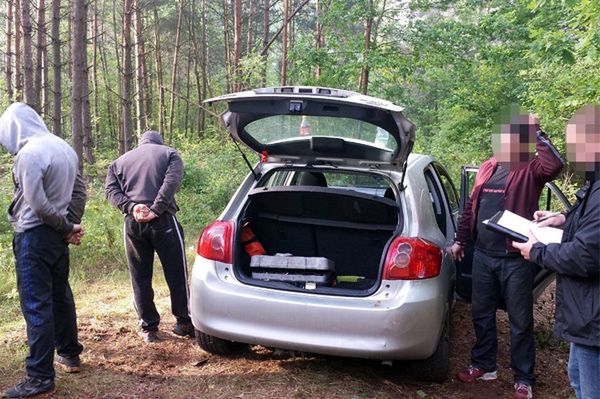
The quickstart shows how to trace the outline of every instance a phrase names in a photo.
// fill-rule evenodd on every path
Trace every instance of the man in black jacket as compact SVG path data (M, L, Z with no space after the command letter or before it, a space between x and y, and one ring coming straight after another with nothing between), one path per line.
M157 131L148 131L142 135L139 146L118 158L109 166L105 184L107 200L124 214L124 226L125 246L133 288L135 309L140 320L141 334L146 343L156 342L160 317L153 301L154 295L152 283L154 252L158 254L170 292L172 312L177 321L172 333L182 336L194 336L194 330L189 316L188 303L187 267L183 231L174 214L178 211L174 196L179 187L183 174L183 163L177 151L163 144L162 136Z
M577 204L565 215L561 214L539 222L539 226L548 226L563 227L563 235L561 244L542 245L533 235L527 243L513 243L526 259L530 259L557 274L555 332L558 336L570 342L571 347L568 367L569 379L578 399L596 399L600 397L600 181L600 106L587 106L578 112L568 123L566 140L569 159L574 160L575 168L586 172L587 183L577 194ZM550 212L538 211L533 216L537 220L550 216Z

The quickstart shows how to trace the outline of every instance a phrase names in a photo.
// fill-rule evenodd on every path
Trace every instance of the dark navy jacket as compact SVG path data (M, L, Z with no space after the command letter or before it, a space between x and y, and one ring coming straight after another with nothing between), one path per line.
M566 216L562 243L545 245L538 243L534 244L530 252L530 259L545 268L557 273L555 328L556 335L570 342L591 346L600 347L600 181L596 180L578 197L582 197Z

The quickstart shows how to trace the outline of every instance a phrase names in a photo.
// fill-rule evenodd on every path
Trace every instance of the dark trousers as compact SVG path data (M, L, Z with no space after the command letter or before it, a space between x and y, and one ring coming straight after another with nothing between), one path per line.
M502 297L506 304L510 328L510 339L511 367L516 382L522 382L532 385L535 381L534 375L535 351L533 332L533 282L536 266L520 257L499 257L489 256L476 249L474 253L472 279L473 284L472 297L472 316L476 337L476 343L471 352L471 359L472 365L485 371L496 371L497 340L496 319L496 311L498 300Z
M48 226L41 225L21 233L15 233L13 240L13 247L16 263L17 284L22 312L26 322L28 343L30 352L26 359L26 369L29 376L45 379L54 377L53 361L55 347L58 354L66 357L79 355L84 347L78 342L75 306L71 289L68 282L69 268L69 252L67 244L59 233Z
M125 246L134 295L134 305L140 321L140 326L143 330L157 331L160 320L160 316L154 304L154 292L152 286L153 264L155 250L158 255L162 265L165 278L170 291L172 313L179 324L191 323L188 308L188 299L187 264L186 260L183 230L174 215L165 212L159 217L147 223L137 223L134 218L129 215L125 216L124 226Z

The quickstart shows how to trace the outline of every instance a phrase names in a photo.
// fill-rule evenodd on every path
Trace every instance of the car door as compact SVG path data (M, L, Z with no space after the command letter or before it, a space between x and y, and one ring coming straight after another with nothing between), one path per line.
M456 261L456 295L459 300L471 301L472 281L471 275L473 264L473 243L469 243L465 248L465 255L462 261ZM569 201L555 183L549 181L545 186L540 197L538 209L558 211L566 211L570 209L571 205ZM479 168L476 166L462 166L460 180L460 192L459 205L460 213L462 213L473 186L475 176ZM536 275L534 281L534 298L538 297L554 278L555 274L536 265ZM501 303L498 307L502 307Z

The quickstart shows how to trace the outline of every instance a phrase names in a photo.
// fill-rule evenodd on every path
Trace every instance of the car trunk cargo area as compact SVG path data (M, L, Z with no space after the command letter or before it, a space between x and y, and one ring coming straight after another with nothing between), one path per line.
M247 283L266 283L284 289L308 289L320 292L333 292L341 289L368 292L377 287L380 280L380 266L386 245L395 232L399 229L399 209L395 201L385 198L348 190L323 187L293 186L258 188L249 193L247 204L240 218L235 256L235 266L239 276ZM250 228L268 256L279 254L294 257L293 262L277 259L264 263L270 268L260 268L261 264L256 258L253 262L245 249L241 233L243 228ZM322 271L308 270L295 270L287 264L298 262L309 265L318 265L324 262L331 263L333 270ZM312 275L312 279L320 284L303 284L301 274ZM331 274L331 278L315 280L314 274ZM274 277L275 272L285 275L281 280ZM278 268L278 263L287 265Z

